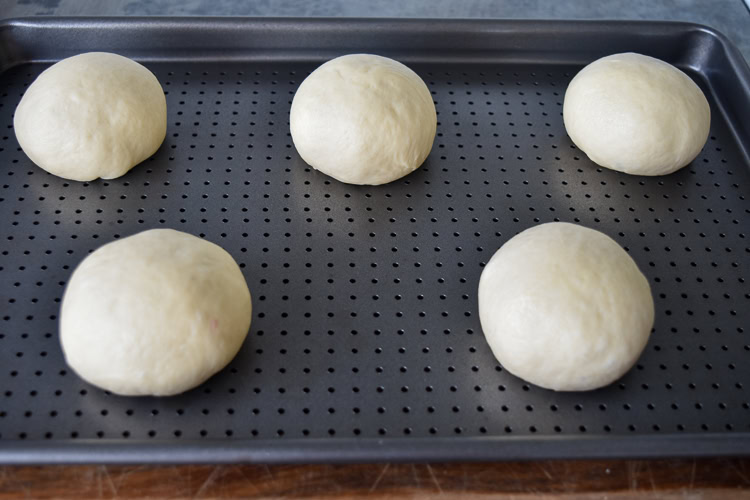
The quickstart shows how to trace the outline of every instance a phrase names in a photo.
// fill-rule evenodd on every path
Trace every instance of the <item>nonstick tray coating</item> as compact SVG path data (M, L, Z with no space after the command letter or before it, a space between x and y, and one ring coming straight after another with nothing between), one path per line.
M6 22L1 28L0 127L0 462L149 462L455 460L740 454L750 453L750 286L748 117L748 70L737 50L710 29L687 24L641 23L186 19L37 19ZM65 284L76 265L99 245L157 226L185 231L222 245L240 264L253 296L253 323L244 348L227 368L195 390L170 398L120 398L84 383L64 364L58 338L58 311ZM482 267L500 245L525 228L555 220L579 223L606 233L627 249L650 281L656 305L655 331L637 365L621 380L603 389L582 393L555 393L526 383L501 369L484 341L477 314L477 286ZM91 50L109 50L138 59L154 72L168 95L168 134L158 153L119 179L81 183L57 178L34 166L17 145L11 119L23 91L53 60ZM344 185L311 169L298 157L289 135L288 114L294 92L306 75L327 58L350 52L372 52L403 60L425 80L435 99L439 124L433 150L422 168L397 182L375 187ZM712 111L711 136L692 165L666 177L635 177L596 167L567 137L561 117L565 87L582 65L600 56L629 49L662 58L685 69L706 92Z

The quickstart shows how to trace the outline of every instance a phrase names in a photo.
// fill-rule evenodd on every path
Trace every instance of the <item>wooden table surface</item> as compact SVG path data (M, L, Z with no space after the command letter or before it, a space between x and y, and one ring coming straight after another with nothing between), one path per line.
M591 498L626 499L631 498L750 499L750 459L719 458L691 460L618 460L512 462L485 464L462 463L454 464L295 465L283 466L241 465L151 466L86 466L0 467L0 499L21 498L343 498L355 496L387 498L477 498L481 497L538 499L559 498Z

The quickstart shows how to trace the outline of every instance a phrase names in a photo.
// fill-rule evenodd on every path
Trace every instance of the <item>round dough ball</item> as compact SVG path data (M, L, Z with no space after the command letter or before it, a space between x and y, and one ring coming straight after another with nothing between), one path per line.
M429 90L420 77L405 65L391 59L374 55L354 54L335 58L320 66L303 81L296 93L291 106L290 125L292 138L299 155L312 167L342 182L354 184L378 185L390 182L409 174L422 164L430 152L436 132L437 120L435 107Z
M699 154L708 137L710 125L710 107L702 91L686 74L669 64L654 58L633 53L623 53L602 58L585 67L572 80L565 93L563 109L564 124L571 139L594 162L604 167L630 174L651 176L669 174L687 165Z
M60 61L43 72L26 91L15 113L14 126L17 139L23 150L33 162L46 171L63 178L80 181L90 181L98 178L111 179L121 176L154 153L165 139L167 125L166 100L162 88L155 76L146 68L132 60L115 54L93 52L78 55Z
M654 306L649 284L632 259L618 244L603 233L577 225L565 223L547 223L526 230L506 242L494 255L484 269L480 278L478 294L479 317L486 339L498 361L511 373L541 387L561 391L591 390L607 385L620 377L634 364L647 343L654 321Z
M90 383L117 394L166 396L180 393L197 386L227 365L237 353L247 334L251 323L251 297L243 275L233 258L219 246L186 233L167 229L153 229L102 246L83 260L72 275L63 298L60 322L60 337L66 361L77 374Z

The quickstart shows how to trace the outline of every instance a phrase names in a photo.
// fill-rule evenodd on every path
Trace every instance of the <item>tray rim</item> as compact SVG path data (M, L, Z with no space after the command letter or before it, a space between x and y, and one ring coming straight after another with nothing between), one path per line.
M654 32L658 31L687 34L700 33L717 40L733 62L746 77L750 77L750 64L735 45L725 34L710 26L695 22L662 20L609 20L573 19L567 20L448 18L337 17L250 17L228 16L140 16L107 17L86 16L41 16L8 18L0 20L0 41L15 29L61 29L70 30L81 29L98 30L122 27L155 30L204 28L208 25L225 30L244 29L261 29L283 33L289 28L323 31L338 27L339 32L352 31L365 27L383 32L390 31L401 31L407 28L419 28L423 31L432 31L441 35L467 31L506 35L522 33L534 36L531 32L555 29L569 35L580 35L583 30L610 34L614 28L621 35L634 35L629 29ZM13 61L12 65L35 62L52 62L56 58L44 59L24 59ZM162 57L143 60L162 61L180 61L174 53L171 57ZM11 67L2 65L7 54L0 50L0 73Z
M210 439L173 441L104 439L77 440L3 440L0 446L0 464L177 463L328 463L423 462L560 459L750 456L750 431L721 433L667 433L628 435L500 436L433 438L378 438ZM723 34L711 27L696 23L673 21L441 19L407 18L184 17L39 17L13 18L0 21L0 42L13 37L13 30L74 29L78 28L103 29L118 27L156 30L205 28L207 24L224 29L271 29L282 33L290 27L301 27L321 33L334 28L401 30L411 27L443 33L447 30L456 33L470 29L498 33L519 30L533 37L533 32L556 29L578 36L583 29L601 33L616 30L620 36L635 36L640 31L663 30L672 34L699 34L713 38L724 53L745 95L750 101L750 66L734 44ZM21 58L6 64L8 53L14 50L0 45L0 74L19 64L49 62L56 59ZM137 59L164 62L182 60L175 56ZM750 152L744 147L745 158L750 164ZM743 148L743 141L738 140L738 147Z
M265 463L270 464L337 463L479 462L584 459L629 459L715 457L745 457L750 455L750 432L696 434L684 433L666 433L653 435L519 436L499 437L387 438L233 439L183 440L175 443L143 440L85 439L50 441L30 441L14 440L4 441L0 453L0 465L130 464L148 463L157 464Z

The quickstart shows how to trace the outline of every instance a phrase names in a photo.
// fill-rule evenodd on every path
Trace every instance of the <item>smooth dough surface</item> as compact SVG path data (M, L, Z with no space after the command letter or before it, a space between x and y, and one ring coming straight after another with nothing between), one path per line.
M479 317L485 337L498 361L511 373L541 387L561 391L590 390L607 385L622 376L635 362L647 343L654 321L654 306L649 284L632 259L615 241L598 231L569 223L547 223L526 230L509 240L495 253L482 272L478 292Z
M118 394L167 396L183 392L200 384L228 364L237 353L249 330L251 319L251 296L242 273L233 258L219 246L186 233L167 229L153 229L104 245L85 258L73 273L64 295L60 321L61 342L66 360L76 373L90 383Z
M321 65L304 80L295 94L291 107L290 124L292 138L299 155L312 167L342 182L354 184L380 185L398 179L419 168L430 152L436 132L437 119L435 107L429 90L420 77L406 66L389 58L365 54L353 54L336 58Z
M564 123L568 134L577 147L587 154L592 161L604 167L630 174L651 176L669 174L687 165L699 154L708 137L710 125L710 107L702 91L687 75L670 64L654 58L634 53L625 53L604 57L583 68L572 80L566 91L563 108Z
M70 57L55 64L40 74L24 94L14 116L14 128L19 144L31 160L44 170L63 178L80 181L90 181L98 178L109 179L119 177L156 152L166 136L166 100L161 86L155 76L143 66L127 58L111 53L93 52Z

